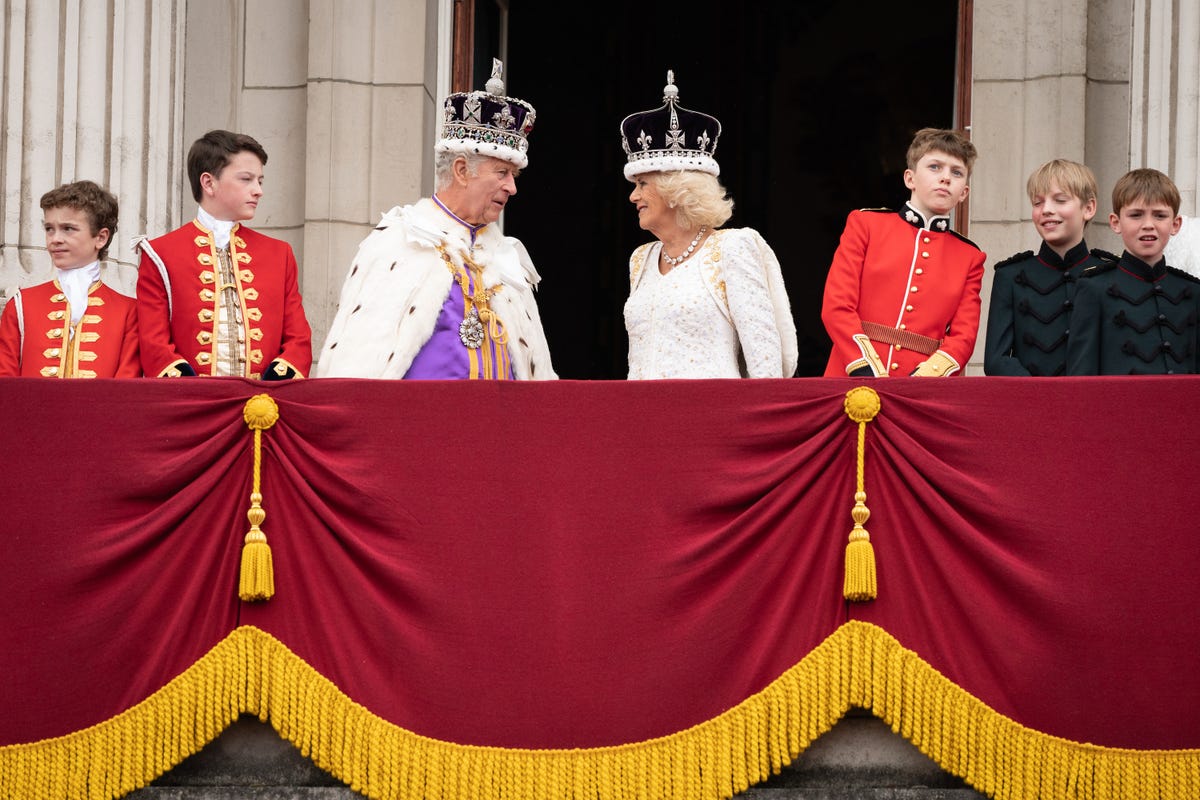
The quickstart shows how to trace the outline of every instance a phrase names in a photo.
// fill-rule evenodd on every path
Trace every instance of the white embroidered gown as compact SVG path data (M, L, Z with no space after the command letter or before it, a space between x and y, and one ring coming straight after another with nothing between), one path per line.
M779 268L773 252L757 232L747 228L714 231L691 257L664 276L658 270L659 243L642 245L630 259L631 292L623 311L629 340L629 379L710 378L734 378L744 376L739 364L739 351L744 357L746 377L791 377L796 367L797 345L795 328Z

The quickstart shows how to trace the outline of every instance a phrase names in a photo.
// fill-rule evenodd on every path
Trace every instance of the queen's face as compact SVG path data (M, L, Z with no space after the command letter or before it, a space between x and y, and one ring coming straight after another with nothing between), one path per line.
M634 204L638 215L639 224L642 229L652 232L661 231L675 224L674 212L660 194L657 187L657 173L645 173L633 177L634 188L629 197L630 202Z

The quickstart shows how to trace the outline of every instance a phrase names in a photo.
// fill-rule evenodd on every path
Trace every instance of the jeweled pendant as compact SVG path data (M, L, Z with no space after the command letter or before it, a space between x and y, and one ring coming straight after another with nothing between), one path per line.
M484 337L484 327L475 308L471 308L464 318L459 327L460 339L465 346L472 349L477 349L482 345Z

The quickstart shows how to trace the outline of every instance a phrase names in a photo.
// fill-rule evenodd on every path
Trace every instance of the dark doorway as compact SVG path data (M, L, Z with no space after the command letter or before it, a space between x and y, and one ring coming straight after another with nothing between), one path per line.
M515 0L508 5L506 91L535 105L538 120L530 139L530 164L519 181L519 193L506 212L506 232L523 240L543 278L538 300L557 372L565 379L623 379L627 372L623 306L628 294L628 257L650 235L640 229L627 198L632 187L624 178L618 125L627 114L660 106L668 68L674 71L682 106L715 115L724 125L717 151L722 180L736 204L727 227L755 227L775 249L783 268L800 340L799 376L821 375L830 346L819 317L825 276L848 212L859 207L897 206L908 198L902 183L906 145L920 126L954 126L956 43L959 0L935 0L915 6L880 0L849 3L748 2L635 3L624 0L584 5ZM489 0L476 0L476 52L496 35Z

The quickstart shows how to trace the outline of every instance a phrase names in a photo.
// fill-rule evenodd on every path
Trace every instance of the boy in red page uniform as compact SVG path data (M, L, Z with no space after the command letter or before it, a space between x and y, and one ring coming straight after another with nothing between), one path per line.
M0 376L38 376L58 378L138 377L141 373L138 351L136 301L100 282L101 266L118 225L118 199L92 181L78 181L47 192L41 199L47 248L57 276L48 282L19 290L4 308L0 321Z
M188 174L194 198L200 204L196 219L155 240L139 239L135 244L141 251L137 295L142 365L147 376L238 376L276 380L305 377L311 366L311 331L302 307L296 261L289 243L263 235L240 224L254 217L262 188L266 152L257 141L246 135L215 129L197 140L188 153Z
M974 350L980 315L980 293L985 255L974 243L950 230L950 212L967 197L969 176L977 153L972 143L954 130L926 128L917 132L908 150L904 181L912 196L899 212L886 209L863 209L850 213L827 278L821 316L833 345L824 376L944 376L960 372Z

